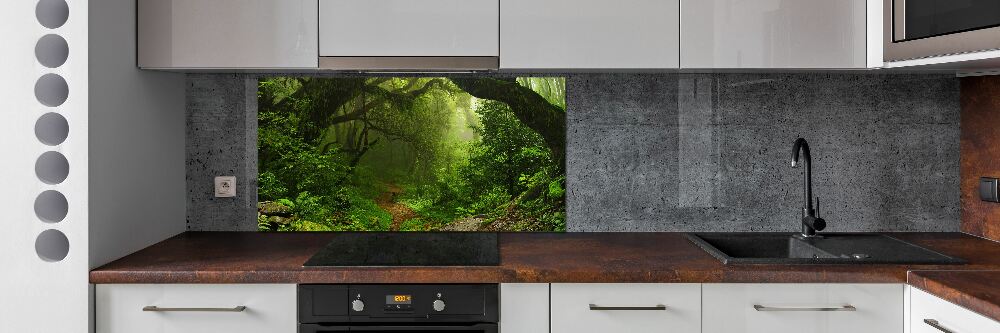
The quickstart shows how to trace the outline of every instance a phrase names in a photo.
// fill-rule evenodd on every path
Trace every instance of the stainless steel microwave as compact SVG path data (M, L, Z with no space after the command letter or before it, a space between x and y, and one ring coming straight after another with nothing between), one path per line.
M898 61L991 50L1000 49L1000 0L884 0L884 61Z

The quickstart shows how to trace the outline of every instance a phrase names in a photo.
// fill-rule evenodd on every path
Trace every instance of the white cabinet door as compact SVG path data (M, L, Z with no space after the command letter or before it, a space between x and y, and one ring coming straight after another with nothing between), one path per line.
M867 68L867 1L861 0L681 0L681 68ZM874 26L880 32L881 26ZM881 41L880 35L874 37Z
M471 57L486 56L497 57L499 53L499 0L320 0L320 15L319 46L321 56L354 57L407 57L426 56Z
M500 65L502 69L661 69L678 67L679 45L679 5L678 0L503 0L501 7L501 50Z
M500 333L549 333L549 284L543 283L506 283L500 285Z
M857 333L903 333L903 310L904 286L900 284L703 284L703 333L834 333L838 332ZM844 306L853 306L855 311L829 311L836 309L845 309Z
M1000 323L944 300L918 289L910 287L910 308L909 325L911 329L910 333L940 333L946 330L955 333L1000 333Z
M317 34L317 0L138 0L138 65L143 68L314 68L318 67Z
M269 284L211 285L153 284L102 284L96 286L96 328L98 333L208 333L229 332L252 333L293 333L297 331L297 315L296 286L292 284ZM155 306L164 311L143 311L147 306ZM244 305L243 311L216 311L223 309L231 309ZM189 311L172 311L180 309Z
M699 284L551 284L551 333L600 333L617 332L644 333L648 332L695 333L700 332L701 301Z

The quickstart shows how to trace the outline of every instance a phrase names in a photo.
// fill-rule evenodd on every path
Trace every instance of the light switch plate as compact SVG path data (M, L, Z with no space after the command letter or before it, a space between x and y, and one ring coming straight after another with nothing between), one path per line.
M1000 202L1000 195L998 195L998 179L990 177L981 177L979 185L979 193L981 201L994 202Z
M236 197L236 176L220 176L215 178L214 182L215 186L215 197Z

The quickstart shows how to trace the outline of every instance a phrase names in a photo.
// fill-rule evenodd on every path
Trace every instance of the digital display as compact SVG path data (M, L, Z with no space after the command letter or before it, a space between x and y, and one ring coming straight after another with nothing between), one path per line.
M386 295L386 305L407 305L412 304L412 295Z

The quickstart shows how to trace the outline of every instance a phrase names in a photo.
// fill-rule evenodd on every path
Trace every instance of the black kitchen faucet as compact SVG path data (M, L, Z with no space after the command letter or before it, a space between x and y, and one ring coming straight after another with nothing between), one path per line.
M826 226L825 220L817 216L817 212L813 209L812 200L811 158L809 146L807 142L804 138L799 138L794 142L792 156L792 167L795 168L799 166L799 155L801 150L804 168L803 177L804 204L802 210L802 228L801 237L818 237L815 232L823 230ZM819 202L817 197L817 208L818 210Z

